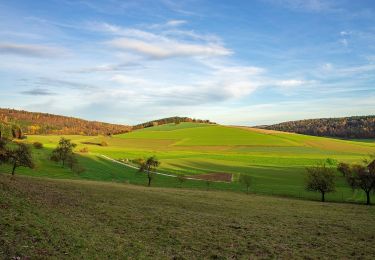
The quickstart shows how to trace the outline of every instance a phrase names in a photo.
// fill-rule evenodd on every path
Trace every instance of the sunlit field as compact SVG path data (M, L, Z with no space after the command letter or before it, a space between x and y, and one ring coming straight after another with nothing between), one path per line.
M175 175L196 176L201 174L218 173L225 173L232 174L232 183L226 183L189 180L181 184L174 178L158 175L152 185L164 187L178 187L182 185L187 188L214 189L241 191L246 190L238 181L239 175L244 174L252 176L253 181L250 190L255 193L290 196L311 199L318 199L319 195L304 190L305 167L321 163L334 167L338 161L351 162L359 162L369 154L375 152L375 144L368 140L364 142L350 141L247 128L243 128L189 123L164 125L140 130L125 134L110 137L66 136L78 145L75 150L80 155L79 159L86 171L79 175L75 174L48 160L50 152L56 145L61 136L28 136L27 142L32 143L36 141L44 143L44 148L33 152L37 162L37 169L19 169L19 173L34 176L44 176L54 178L65 178L99 180L145 184L146 178L135 170L105 159L100 155L105 155L114 159L126 159L130 160L155 155L162 162L158 171ZM343 178L337 172L337 191L327 195L327 200L338 201L362 201L364 195L359 191L353 193L347 186ZM102 141L107 142L107 146L100 146ZM86 147L87 153L78 152Z

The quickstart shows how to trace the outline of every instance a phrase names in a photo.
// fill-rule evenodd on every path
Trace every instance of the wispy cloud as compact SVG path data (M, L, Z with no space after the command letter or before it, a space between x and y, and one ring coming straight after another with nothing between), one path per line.
M21 91L21 94L27 95L38 96L51 96L57 94L55 93L50 91L50 90L42 88L34 88L34 89L23 91Z
M264 0L264 1L281 6L294 10L306 11L311 12L315 12L330 11L336 9L335 2L331 0Z
M66 52L63 48L52 47L44 45L19 44L15 43L0 43L0 54L7 55L16 55L32 57L48 58L53 57L60 57L66 54Z
M104 32L119 36L107 42L108 45L114 47L119 50L126 51L132 51L138 54L151 58L162 59L174 57L182 57L223 56L229 55L233 53L230 49L224 47L221 43L217 41L217 38L201 36L193 32L180 30L176 31L171 30L163 31L158 33L142 30L135 28L124 28L119 26L106 23L93 24L95 25L91 28ZM172 21L172 24L178 24L183 21ZM186 39L180 39L182 34Z

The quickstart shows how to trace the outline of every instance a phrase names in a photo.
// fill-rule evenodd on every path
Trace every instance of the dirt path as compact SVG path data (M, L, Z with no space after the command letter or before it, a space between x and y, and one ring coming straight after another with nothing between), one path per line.
M104 155L98 155L101 157L108 160L125 166L134 169L139 170L139 168L135 166L121 162ZM179 176L174 175L157 172L151 172L158 175L159 175L176 178ZM189 177L185 176L185 179L191 180L202 181L207 181L207 179L201 178L197 178ZM209 181L216 182L226 182L228 181L216 180L211 180Z

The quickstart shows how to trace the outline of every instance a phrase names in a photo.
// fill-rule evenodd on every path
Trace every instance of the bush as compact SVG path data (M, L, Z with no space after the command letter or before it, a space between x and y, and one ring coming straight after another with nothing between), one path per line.
M89 148L88 147L84 147L78 151L81 153L88 153L89 152Z
M40 142L34 142L33 144L34 148L38 149L42 149L43 148L43 144Z
M104 141L103 141L99 144L104 147L104 146L108 146L108 143Z

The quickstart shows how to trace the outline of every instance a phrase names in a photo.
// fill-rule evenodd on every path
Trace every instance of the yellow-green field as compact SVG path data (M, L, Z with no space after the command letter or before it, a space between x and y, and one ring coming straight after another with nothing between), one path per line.
M61 136L28 136L27 142L38 141L44 143L45 149L34 151L38 166L35 170L21 169L21 173L31 175L70 178L80 178L98 180L126 181L139 184L144 182L144 176L140 176L130 169L99 157L101 154L116 159L134 159L147 156L156 155L161 161L160 171L165 173L191 175L214 173L226 173L233 174L233 183L218 183L210 184L210 188L239 191L245 189L237 181L240 174L246 174L253 177L251 191L258 193L272 194L308 198L318 198L317 194L309 193L304 190L305 167L321 162L328 162L333 168L338 161L353 162L359 162L369 154L375 152L375 144L371 139L364 142L342 140L256 129L204 124L182 123L177 125L171 124L148 128L112 137L66 136L77 144L76 152L87 146L89 152L80 154L82 163L87 170L82 175L78 176L50 162L45 162ZM363 199L363 194L359 192L353 192L347 186L341 176L337 173L337 192L328 195L327 200L344 201L357 201ZM162 186L175 187L180 184L173 178L158 176L155 180L155 185ZM194 188L205 188L207 184L197 181L187 181L184 186ZM107 142L108 146L97 145L103 141Z

